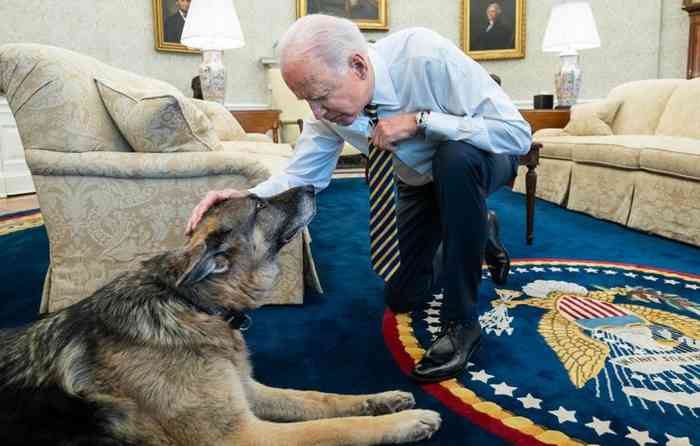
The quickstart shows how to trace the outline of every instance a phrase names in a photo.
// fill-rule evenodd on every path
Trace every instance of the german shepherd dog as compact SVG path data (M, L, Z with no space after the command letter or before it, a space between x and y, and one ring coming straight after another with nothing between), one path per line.
M442 423L437 412L413 409L413 395L397 391L355 396L271 388L255 381L240 328L243 312L255 308L272 287L277 273L274 262L280 249L310 221L315 212L313 188L297 188L268 199L251 196L229 199L210 209L188 242L181 248L155 256L132 271L124 273L86 299L24 327L0 332L0 443L4 445L110 445L197 445L368 445L417 441L430 437Z

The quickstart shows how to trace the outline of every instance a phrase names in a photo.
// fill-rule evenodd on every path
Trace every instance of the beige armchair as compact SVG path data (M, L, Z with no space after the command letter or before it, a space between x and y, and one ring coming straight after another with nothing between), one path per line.
M135 152L111 117L95 84L95 79L107 79L147 91L163 91L182 96L180 92L168 84L111 67L92 58L59 48L28 44L0 45L0 93L5 93L17 124L49 237L50 265L45 280L41 312L55 311L82 299L123 271L155 253L181 245L185 239L182 231L193 208L210 189L247 188L282 170L291 154L291 146L266 142L246 135L230 114L219 104L185 99L197 107L199 120L215 130L213 150L165 153ZM280 262L281 274L269 303L302 303L304 289L304 265L310 274L314 272L307 231L283 250Z

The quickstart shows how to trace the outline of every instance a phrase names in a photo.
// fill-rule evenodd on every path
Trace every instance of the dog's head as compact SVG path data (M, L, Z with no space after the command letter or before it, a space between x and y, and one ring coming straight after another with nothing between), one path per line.
M192 290L201 304L219 306L240 310L257 306L273 286L278 272L276 262L279 251L309 223L315 214L314 188L310 186L296 188L266 199L253 195L225 200L210 209L195 230L185 248L183 263L175 285L181 290Z

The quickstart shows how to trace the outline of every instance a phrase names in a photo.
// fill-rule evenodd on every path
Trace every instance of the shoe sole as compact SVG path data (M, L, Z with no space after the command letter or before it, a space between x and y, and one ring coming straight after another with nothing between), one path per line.
M455 378L466 370L467 366L465 363L465 367L462 369L453 373L447 374L443 376L430 378L416 375L411 372L410 376L413 380L422 384L438 383L450 379ZM467 357L467 364L473 354L477 351L480 346L482 341L480 337L470 351Z

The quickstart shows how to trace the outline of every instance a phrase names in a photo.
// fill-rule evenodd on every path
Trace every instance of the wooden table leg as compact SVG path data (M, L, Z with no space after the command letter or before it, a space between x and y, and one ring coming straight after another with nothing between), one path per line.
M539 163L539 151L542 145L538 143L533 143L529 152L523 160L525 165L527 166L526 183L526 240L528 245L532 245L534 238L534 219L535 203L537 180L537 175L536 168Z

